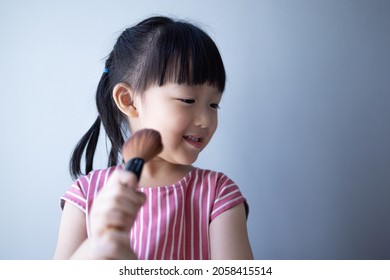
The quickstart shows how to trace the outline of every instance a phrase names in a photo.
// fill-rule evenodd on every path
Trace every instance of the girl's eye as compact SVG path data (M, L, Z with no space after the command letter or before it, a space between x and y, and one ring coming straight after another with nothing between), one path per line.
M179 99L180 101L187 104L191 104L195 103L195 100L193 99Z
M211 107L215 109L220 109L220 108L219 104L213 103L214 104L210 104L210 108Z

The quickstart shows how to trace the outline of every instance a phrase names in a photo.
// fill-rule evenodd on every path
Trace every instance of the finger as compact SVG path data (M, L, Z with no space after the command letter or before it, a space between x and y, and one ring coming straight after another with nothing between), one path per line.
M104 196L100 197L99 201L96 200L94 204L98 207L93 212L98 215L96 216L103 215L104 218L105 213L115 212L119 212L127 216L132 217L136 216L138 212L140 207L144 204L146 200L146 196L144 193L120 186L120 185L112 186L112 190Z
M114 212L122 213L126 216L136 216L140 208L145 202L145 195L141 193L133 192L131 193L123 193L123 195L119 197L116 197L112 199L107 199L104 201L99 201L99 206L94 211L95 216L101 216L105 217L105 215L111 212L116 213Z
M126 187L134 190L138 188L138 180L135 174L131 172L122 170L124 171L120 171L118 175L118 179L120 184Z
M108 211L114 209L123 209L124 212L129 205L133 205L137 208L141 207L145 201L145 195L142 193L131 188L125 187L117 182L116 184L112 181L118 180L120 176L113 179L110 183L111 186L106 186L98 196L93 204L100 206L96 210L100 212Z
M145 193L138 191L135 192L138 200L138 202L140 206L140 207L145 203L147 198Z
M142 206L145 202L146 198L145 194L140 191L135 189L131 187L125 186L118 184L120 185L113 186L111 192L105 197L104 198L105 200L110 201L115 205L119 205L123 207L127 207L128 204L134 204L138 206Z
M139 207L135 207L135 205L130 205L125 209L111 209L110 211L96 212L91 217L91 225L93 228L94 233L99 235L107 229L114 228L118 230L125 231L129 231L131 228L136 218L138 213Z

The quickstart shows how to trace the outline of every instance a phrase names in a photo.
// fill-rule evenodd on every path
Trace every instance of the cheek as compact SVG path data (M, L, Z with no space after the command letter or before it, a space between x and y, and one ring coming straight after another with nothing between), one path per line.
M215 114L212 118L212 120L210 126L210 132L214 133L216 130L218 126L218 115L216 112Z
M163 136L166 140L170 140L168 141L173 144L177 144L185 133L187 127L185 123L182 118L179 118L171 117L160 123L159 127Z
M152 128L158 130L162 127L163 127L166 122L170 119L169 114L163 110L158 106L148 106L143 110L141 115L140 115L139 119L142 123L142 126L145 127Z
M155 129L160 132L162 137L163 145L167 147L169 146L173 146L177 145L181 141L184 134L188 126L188 125L184 116L180 116L167 112L163 114L153 114L153 116L149 115L144 120L144 127Z

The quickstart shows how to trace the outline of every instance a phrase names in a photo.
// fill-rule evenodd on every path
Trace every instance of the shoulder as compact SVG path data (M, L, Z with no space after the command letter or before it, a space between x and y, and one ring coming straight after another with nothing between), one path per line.
M195 179L204 178L209 179L216 184L226 184L224 183L229 182L233 183L233 180L227 176L227 175L222 172L206 169L196 167L190 172L188 177L193 180Z
M94 198L99 190L104 186L108 178L114 171L118 169L122 169L122 166L113 166L105 169L101 169L92 171L86 175L81 176L71 184L70 188L66 192L60 199L60 205L63 210L66 201L70 202L79 208L83 211L86 211L88 201Z
M202 188L206 187L213 195L215 197L223 197L228 194L235 193L241 194L237 185L232 179L222 172L215 171L207 169L198 168L194 168L185 179L187 187L192 188Z
M95 189L96 188L101 189L105 184L107 180L114 171L123 169L122 168L121 164L117 166L113 166L103 169L97 169L90 172L86 175L84 175L75 180L72 185L80 188L85 195L89 192L90 192L91 188Z
M228 188L232 187L237 188L238 188L237 184L228 176L224 173L223 172L206 169L199 168L195 168L191 173L192 173L192 179L194 180L197 178L202 178L203 181L207 179L207 184L211 185L215 188L217 192L227 187Z
M213 206L211 214L211 220L230 209L242 203L243 203L246 215L248 215L249 210L246 198L244 196L236 183L228 176L225 173L206 169L196 168L192 171L192 180L200 181L199 178L202 178L202 181L205 182L212 191L213 195Z

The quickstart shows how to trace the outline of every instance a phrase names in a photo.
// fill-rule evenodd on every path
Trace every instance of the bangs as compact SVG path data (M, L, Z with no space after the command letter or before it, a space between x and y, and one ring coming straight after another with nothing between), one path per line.
M138 89L142 91L153 85L157 85L161 86L167 83L172 83L194 85L199 85L206 84L218 88L219 91L223 92L225 87L225 69L219 52L213 40L204 32L200 29L190 24L183 22L177 22L174 24L168 24L157 29L156 33L151 40L143 65L139 65L139 70Z

